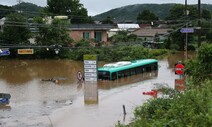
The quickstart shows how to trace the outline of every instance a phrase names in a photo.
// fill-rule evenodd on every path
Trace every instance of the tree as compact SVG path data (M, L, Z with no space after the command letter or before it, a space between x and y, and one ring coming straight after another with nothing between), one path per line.
M92 22L91 17L88 17L87 10L88 9L85 9L81 3L78 3L81 1L77 0L47 0L47 5L46 10L51 13L53 13L55 15L65 15L69 16L70 20L71 18L71 23L88 23Z
M205 20L210 20L211 18L211 12L207 10L203 9L202 12L202 18L207 19Z
M111 41L114 43L120 43L125 42L123 43L131 42L129 43L135 42L139 40L137 36L138 35L133 34L129 34L129 33L130 32L126 31L122 30L124 31L117 31L119 32L111 37Z
M0 19L11 13L13 11L14 11L12 7L0 5Z
M212 43L212 38L211 34L212 36L212 31L209 31L206 35L206 39L208 43Z
M17 13L12 13L14 14L9 14L6 18L2 35L2 41L7 44L29 44L28 38L29 39L31 37L31 33L28 26L27 21L27 19L23 16L22 15Z
M127 42L127 38L128 34L127 36L128 32L126 31L118 31L118 33L111 37L113 42L115 43L122 42Z
M154 13L149 10L146 10L142 11L142 12L138 14L137 18L137 22L140 23L145 22L149 22L153 21L158 20L158 18Z
M186 65L186 73L191 77L193 77L193 83L198 86L199 86L203 85L201 83L207 79L211 79L211 75L212 75L211 71L212 65L212 44L209 44L205 43L201 45L201 46L198 50L198 52L197 59L193 60L190 60Z
M113 21L113 17L109 16L107 16L107 18L103 20L102 19L102 24L113 24L114 22Z
M52 45L57 44L61 45L70 46L72 41L73 41L69 36L67 32L66 26L66 24L60 20L58 19L54 19L51 25L46 24L46 20L42 20L44 19L40 17L36 17L38 18L35 18L35 22L39 25L40 24L45 24L41 27L39 27L39 31L36 35L36 39L37 45Z
M187 9L189 12L188 17L184 17L186 16L185 13L185 6L180 4L178 4L176 5L171 8L169 13L167 17L166 16L166 20L182 20L186 18L191 20L193 19L197 19L198 17L198 11L197 7L193 5L189 5L188 4ZM202 12L202 18L206 19L208 19L206 20L211 19L211 15L210 11L203 9Z
M166 18L166 20L173 20L180 19L184 14L185 9L183 8L186 8L182 5L178 4L174 6L170 9L169 14Z

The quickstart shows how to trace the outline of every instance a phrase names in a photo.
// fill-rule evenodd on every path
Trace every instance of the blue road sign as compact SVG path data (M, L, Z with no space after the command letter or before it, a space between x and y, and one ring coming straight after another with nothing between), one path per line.
M10 53L9 49L0 49L0 56L5 56L10 55Z
M182 33L194 33L194 29L192 28L183 28L179 31Z

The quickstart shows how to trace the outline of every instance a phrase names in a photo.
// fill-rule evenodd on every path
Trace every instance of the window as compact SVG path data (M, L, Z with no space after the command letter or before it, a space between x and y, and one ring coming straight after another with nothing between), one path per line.
M102 32L95 32L95 36L94 34L95 39L97 42L101 42L102 40Z
M115 72L113 73L112 74L112 80L118 79L117 78L117 73Z
M83 32L83 39L87 40L88 39L90 38L90 32Z
M98 74L99 77L98 78L102 80L110 80L110 73L105 71L99 71Z

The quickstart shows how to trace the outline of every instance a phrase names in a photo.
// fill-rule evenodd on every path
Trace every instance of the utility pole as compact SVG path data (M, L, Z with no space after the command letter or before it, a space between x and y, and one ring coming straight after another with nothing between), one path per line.
M185 0L185 15L187 15L187 0Z
M198 47L202 46L201 45L201 20L200 22L201 18L201 0L198 0Z
M22 0L17 0L19 8L18 12L21 13L22 13L21 6L21 4Z
M184 55L186 59L187 62L188 56L188 47L187 49L188 45L188 34L186 31L186 38L184 46ZM187 18L188 20L189 11L187 9L187 0L185 0L185 11L186 25L186 30L188 27L188 21Z

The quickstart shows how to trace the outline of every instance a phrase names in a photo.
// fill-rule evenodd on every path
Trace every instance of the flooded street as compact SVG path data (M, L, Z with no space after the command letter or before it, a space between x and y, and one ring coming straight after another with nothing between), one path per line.
M125 123L129 123L133 116L133 111L136 106L141 106L147 99L154 98L150 96L141 94L144 92L149 91L155 87L153 83L167 83L171 88L175 88L175 80L180 77L174 73L174 64L179 60L183 60L181 54L173 55L167 59L161 60L159 62L159 68L158 72L154 72L136 75L115 81L98 81L98 88L94 88L92 92L97 92L98 103L92 104L85 101L84 94L88 88L85 83L79 84L76 75L78 71L83 71L83 62L78 62L67 60L0 60L0 93L10 93L11 97L9 105L4 107L0 107L0 127L79 127L114 127L117 122ZM123 104L126 109L126 116L123 115ZM50 79L57 79L57 84ZM100 61L99 66L104 65Z

